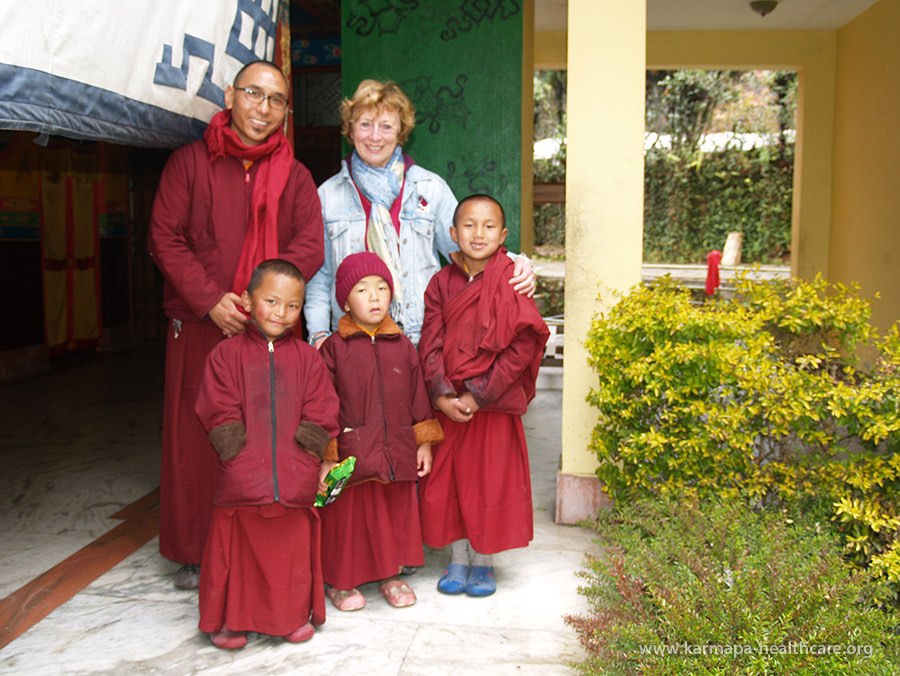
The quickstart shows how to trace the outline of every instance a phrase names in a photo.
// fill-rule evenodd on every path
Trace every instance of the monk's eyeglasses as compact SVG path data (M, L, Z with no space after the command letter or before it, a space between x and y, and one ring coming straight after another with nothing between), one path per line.
M249 102L255 105L260 104L267 99L272 110L283 111L287 109L289 102L287 98L280 94L266 94L256 89L248 87L234 87L234 89L241 91Z

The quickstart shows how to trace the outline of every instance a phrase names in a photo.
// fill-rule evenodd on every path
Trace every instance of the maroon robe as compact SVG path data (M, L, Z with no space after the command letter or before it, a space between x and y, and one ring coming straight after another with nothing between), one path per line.
M239 507L215 507L201 567L202 575L199 599L199 630L212 634L225 627L232 631L250 631L276 636L285 636L309 622L316 626L325 623L325 609L320 550L320 523L316 509L294 509L275 502L270 505Z
M422 566L424 562L416 482L416 450L422 443L439 441L442 437L425 390L416 349L389 317L384 320L372 339L347 316L339 321L339 330L323 344L320 353L333 378L340 401L340 426L344 431L338 438L338 451L342 459L353 453L358 459L352 480L336 501L321 510L322 530L322 563L325 582L338 589L347 590L364 583L394 577L402 566Z
M250 201L260 162L246 170L240 160L230 156L211 161L204 141L196 141L173 152L160 179L150 224L148 248L164 277L164 309L168 318L182 323L179 331L170 321L167 337L160 490L160 551L163 556L181 563L200 563L212 513L216 471L216 456L193 410L206 356L224 336L208 317L209 310L232 288L245 240ZM323 263L324 247L321 208L313 178L303 165L294 161L278 205L278 255L296 265L309 280Z
M425 295L425 319L419 348L426 382L432 401L443 395L459 396L468 391L480 407L468 424L455 423L439 413L446 438L435 448L432 472L420 483L420 502L424 544L441 548L456 540L468 537L474 549L484 555L527 545L533 537L533 517L527 446L520 417L535 394L535 380L549 332L532 299L518 295L508 283L514 266L501 247L481 273L470 279L458 263L444 267L431 281Z

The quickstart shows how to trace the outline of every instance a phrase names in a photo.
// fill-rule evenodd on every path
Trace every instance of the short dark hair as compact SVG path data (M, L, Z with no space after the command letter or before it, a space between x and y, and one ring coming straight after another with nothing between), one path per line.
M454 211L452 220L454 228L456 226L458 215L463 205L470 201L485 200L493 203L500 209L502 220L501 226L506 228L505 221L506 220L504 208L497 199L490 195L482 193L476 193L468 196L459 201Z
M306 281L299 269L290 262L283 259L269 259L260 263L253 271L247 287L247 293L252 294L260 285L264 276L268 273L283 275L298 281L305 286Z
M255 60L244 65L235 76L233 80L233 86L237 86L241 78L250 67L261 64L271 68L278 72L282 77L288 86L287 79L282 70L278 65L271 61L265 60Z

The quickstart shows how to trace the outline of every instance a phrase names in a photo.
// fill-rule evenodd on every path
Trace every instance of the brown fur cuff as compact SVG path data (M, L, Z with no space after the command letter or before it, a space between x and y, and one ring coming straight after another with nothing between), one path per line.
M244 424L236 420L235 422L225 423L211 430L208 435L211 443L222 461L227 461L237 456L246 443L246 432Z
M304 421L299 424L294 436L298 444L308 451L312 452L320 458L324 457L326 449L330 440L330 436L325 429L311 422Z
M439 421L436 419L429 419L416 424L413 429L417 446L426 443L438 443L444 439L444 433Z

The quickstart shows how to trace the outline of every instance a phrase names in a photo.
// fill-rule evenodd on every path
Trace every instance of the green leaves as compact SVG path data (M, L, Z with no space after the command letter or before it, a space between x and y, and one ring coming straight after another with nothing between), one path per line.
M584 582L580 591L589 601L590 613L565 618L578 632L589 656L579 669L586 674L890 674L900 641L891 631L891 617L860 601L868 581L865 574L843 565L835 536L818 528L816 523L780 510L753 510L740 501L699 501L681 496L671 500L634 500L602 513L593 525L606 546L602 557L590 558L580 576ZM863 651L824 654L784 649L797 644L860 646Z
M691 302L690 293L667 278L652 287L637 287L604 316L595 318L585 345L598 380L586 399L599 413L590 444L599 461L598 475L614 500L628 500L644 495L742 496L758 504L825 503L853 561L894 582L900 575L896 548L900 538L900 331L895 325L882 340L869 324L870 308L856 285L831 285L819 276L815 280L766 283L739 280L735 296L698 305Z

